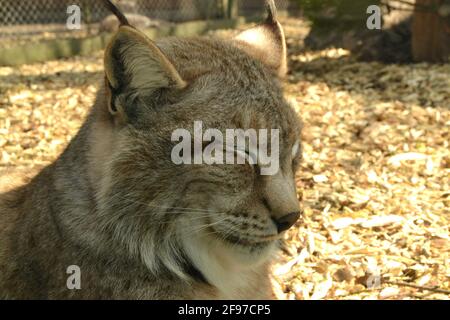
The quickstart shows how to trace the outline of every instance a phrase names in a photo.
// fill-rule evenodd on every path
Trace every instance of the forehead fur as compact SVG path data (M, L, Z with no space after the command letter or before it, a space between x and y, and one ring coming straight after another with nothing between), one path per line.
M224 86L240 87L244 90L248 91L250 90L256 94L257 89L262 86L269 87L273 87L274 91L278 89L278 81L275 75L260 62L250 56L242 50L233 45L231 41L218 40L206 38L180 39L171 38L167 38L156 43L173 64L184 80L191 82L203 76L207 76L211 83L219 82Z
M182 102L176 113L186 110L197 115L199 120L207 122L209 117L213 121L221 121L225 117L232 121L236 127L245 128L280 128L284 136L289 136L289 140L298 138L300 130L296 114L284 99L278 77L271 70L236 46L230 41L205 38L182 39L174 38L166 38L157 42L158 46L173 64L181 76L189 84Z

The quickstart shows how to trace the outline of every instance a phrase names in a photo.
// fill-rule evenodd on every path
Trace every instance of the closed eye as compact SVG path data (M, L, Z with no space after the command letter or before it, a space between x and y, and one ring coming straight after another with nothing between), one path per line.
M299 165L301 158L300 142L298 141L297 141L292 148L292 168L294 172L295 173Z
M296 142L292 148L292 159L295 159L297 157L300 150L300 145L299 141L296 141Z

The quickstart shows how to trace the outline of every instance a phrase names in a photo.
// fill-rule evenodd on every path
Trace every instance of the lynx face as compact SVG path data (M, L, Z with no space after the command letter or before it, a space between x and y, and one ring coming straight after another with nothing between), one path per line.
M277 77L285 72L285 47L283 33L279 24L274 21L243 33L236 39L225 41L206 39L168 39L155 44L131 27L122 26L112 41L105 54L107 111L98 111L93 134L98 137L91 150L96 156L92 164L92 175L98 185L97 198L101 215L107 217L100 225L133 254L140 257L153 272L166 268L182 277L186 277L185 264L193 264L209 281L226 266L236 269L250 268L267 260L283 232L295 223L300 214L294 179L295 171L301 155L299 122L295 113L283 97ZM180 128L193 132L194 121L202 121L205 127L217 129L225 134L225 129L279 129L279 171L273 176L261 176L259 165L241 164L223 164L175 165L171 159L171 151L175 144L171 140L172 132Z

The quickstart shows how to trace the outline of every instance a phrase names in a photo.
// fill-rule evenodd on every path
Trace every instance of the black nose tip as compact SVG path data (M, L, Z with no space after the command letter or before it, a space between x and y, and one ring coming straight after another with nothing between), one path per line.
M273 219L277 227L278 233L280 233L287 230L292 226L293 226L298 219L300 215L300 211L296 212L290 213L277 219Z

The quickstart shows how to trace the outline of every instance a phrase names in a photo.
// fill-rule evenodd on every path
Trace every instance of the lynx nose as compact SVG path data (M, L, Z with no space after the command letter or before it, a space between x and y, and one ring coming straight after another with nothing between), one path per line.
M273 218L273 220L277 227L278 233L280 233L287 230L292 226L293 226L298 219L300 215L300 210L296 212L290 213L279 218Z

